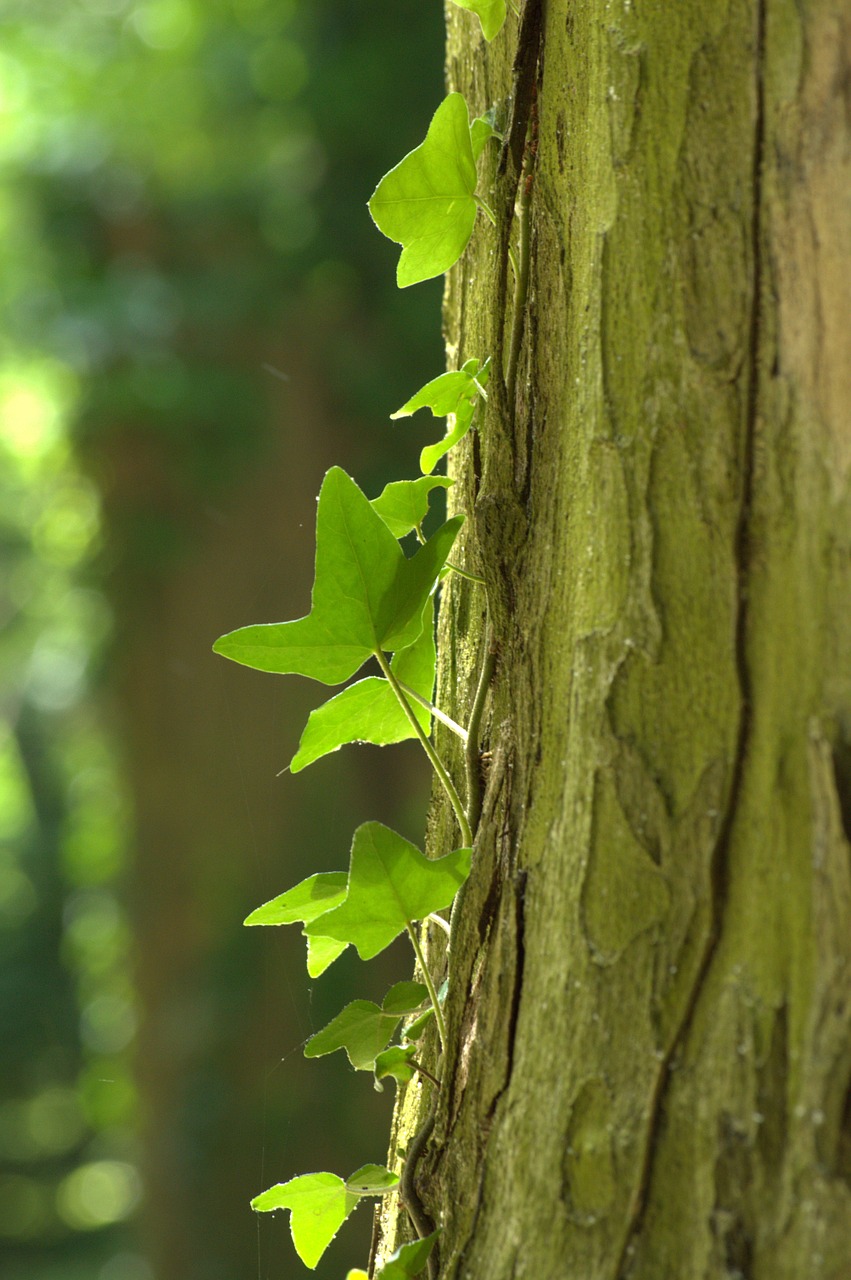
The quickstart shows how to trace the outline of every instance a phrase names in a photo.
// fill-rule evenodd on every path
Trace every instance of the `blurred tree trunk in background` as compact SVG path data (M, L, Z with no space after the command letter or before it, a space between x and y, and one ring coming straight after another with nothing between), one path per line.
M494 377L479 453L470 440L459 468L468 552L485 573L501 664L495 681L487 791L449 1000L451 1059L445 1066L434 1140L419 1179L427 1209L443 1227L441 1280L697 1280L843 1280L851 1265L851 903L849 753L851 718L851 112L851 23L838 0L684 0L674 5L525 2L544 24L537 75L537 161L532 198L532 275L516 401L507 404ZM469 259L449 277L448 322L451 361L493 353L498 370L508 341L495 232L482 221ZM467 94L474 115L518 92L511 78L518 23L487 48L468 14L451 12L449 83ZM471 675L484 604L468 583L452 582L451 613L462 637L443 656L449 712L461 671ZM519 174L510 162L502 180L490 169L498 212L510 218Z
M267 1183L321 1164L331 1169L382 1157L376 1113L388 1104L324 1064L304 1064L299 1045L353 991L345 956L324 981L304 991L304 944L295 931L242 930L247 911L319 867L344 867L357 820L380 817L416 837L413 753L348 752L316 764L303 778L275 777L289 762L317 688L245 672L210 654L216 636L242 624L291 618L309 607L316 495L328 465L343 464L370 494L416 462L417 425L392 430L387 416L440 367L439 283L400 295L393 281L394 250L372 227L365 204L380 175L421 139L421 125L441 93L442 19L439 3L392 0L366 6L319 0L13 0L3 10L0 289L0 618L0 704L16 735L0 726L0 946L5 965L0 1003L16 1049L0 1072L0 1271L22 1280L149 1280L146 1252L157 1280L215 1280L253 1274L289 1245L284 1215L255 1221L247 1201ZM136 1051L144 1126L137 1151L129 1057ZM137 1254L131 1239L139 1157L145 1176ZM135 821L127 820L115 756L126 765ZM101 691L116 738L108 745L94 706ZM137 993L129 973L127 915L134 921ZM334 1083L316 1126L311 1103L327 1077ZM318 1276L337 1277L346 1265L333 1249ZM68 440L97 488L79 474Z
M137 1051L144 1191L141 1242L157 1280L229 1280L290 1249L284 1219L255 1221L247 1201L267 1184L318 1166L334 1169L382 1156L371 1143L390 1102L343 1079L311 1119L324 1074L313 1065L304 1076L300 1045L351 991L345 959L314 993L305 991L304 944L296 931L242 930L245 914L316 869L345 867L352 827L376 813L405 830L410 796L422 795L423 769L410 751L383 758L351 751L319 764L302 780L275 776L289 764L315 693L307 685L241 670L210 653L218 635L249 622L278 621L309 610L317 494L326 467L339 462L377 493L397 457L416 458L415 443L393 434L387 415L434 369L418 334L430 324L432 361L439 361L438 287L402 303L393 295L392 251L371 228L364 201L383 170L417 140L418 115L399 114L400 102L429 103L439 90L440 16L412 3L353 19L336 1L286 10L260 0L234 8L251 37L221 15L211 15L209 43L196 42L191 71L212 101L207 132L199 137L194 113L175 108L175 128L200 176L126 211L85 210L81 216L92 275L105 297L121 297L132 324L153 329L153 349L105 360L88 381L76 431L80 455L102 495L104 584L116 619L105 679L136 816L128 903L133 922L140 1017ZM404 57L387 52L403 26L412 43ZM263 171L252 171L250 146L264 138ZM346 1266L333 1251L318 1275L335 1276ZM366 135L362 121L373 114L387 125ZM215 151L211 191L204 147ZM364 1212L356 1220L364 1238L370 1224ZM370 69L387 57L381 77Z
M110 679L136 821L131 900L141 1018L136 1058L142 1105L142 1167L145 1190L143 1238L157 1279L232 1276L256 1264L256 1233L246 1198L261 1188L264 1143L274 1152L292 1121L294 1097L261 1110L265 1078L272 1065L305 1037L283 968L262 959L274 941L270 931L242 933L241 922L248 911L301 876L295 837L310 826L304 800L278 772L286 765L296 726L282 682L263 681L229 670L210 651L212 639L246 619L275 620L308 595L312 550L313 491L331 452L327 406L311 401L310 359L289 349L282 363L298 372L269 411L280 426L260 465L236 476L236 483L203 505L176 491L173 462L144 429L114 432L94 465L105 501L106 534L119 544L134 520L179 515L184 545L153 569L130 558L109 580L117 630ZM346 781L336 778L337 791L313 838L331 860L345 857L345 821L334 823L335 807L346 808ZM299 964L298 948L289 947L289 962Z

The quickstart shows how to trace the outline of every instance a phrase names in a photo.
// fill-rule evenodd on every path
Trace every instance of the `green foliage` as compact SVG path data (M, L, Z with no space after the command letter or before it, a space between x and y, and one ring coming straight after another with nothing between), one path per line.
M316 571L310 615L291 622L244 627L217 640L214 651L243 664L267 672L303 674L330 685L343 682L380 650L392 652L412 644L421 633L424 608L462 522L460 516L446 522L411 559L406 558L399 544L353 480L338 466L328 471L320 491L317 519Z
M418 736L453 806L462 832L469 835L469 824L447 771L429 740L435 665L433 594L463 518L446 521L428 541L421 532L432 492L452 483L442 476L390 483L372 503L340 467L326 474L318 499L315 576L310 613L297 621L244 627L217 640L216 653L268 672L301 674L331 685L349 679L370 656L376 659L384 676L361 679L312 712L291 766L293 773L352 740L383 744ZM379 1005L367 1000L354 1000L305 1044L305 1057L312 1058L344 1050L355 1070L374 1070L376 1083L388 1075L405 1084L417 1070L413 1046L387 1046L404 1018L415 1015L405 1035L420 1038L433 1020L445 1047L446 1030L435 985L422 954L414 925L450 905L470 871L472 848L464 847L433 860L384 824L369 821L355 831L348 873L317 873L250 913L246 925L302 924L308 943L308 972L317 977L352 943L364 961L380 953L404 930L410 937L425 982L398 982ZM251 1201L257 1211L289 1208L295 1249L309 1267L314 1267L361 1194L380 1194L396 1183L396 1175L370 1165L346 1182L329 1173L304 1175L270 1189ZM469 428L478 396L483 395L489 367L471 359L458 371L435 380L410 399L396 417L426 407L456 419L449 433L456 440ZM423 546L408 559L398 543L414 531ZM395 1259L396 1274L405 1275L405 1255ZM442 454L452 443L435 446Z
M307 923L341 903L345 898L348 877L345 872L314 874L293 888L256 909L243 921L246 926ZM311 977L319 977L346 948L346 944L328 938L316 937L308 939L307 969Z
M401 1245L376 1275L376 1280L416 1280L425 1267L438 1237L439 1232L434 1232L429 1235L415 1241Z
M428 997L427 987L418 983L397 983L386 995L380 1007L371 1001L357 1000L349 1004L328 1025L309 1040L304 1051L306 1058L323 1056L344 1048L350 1061L355 1070L372 1070L377 1056L389 1042L403 1016L417 1010Z
M415 530L419 530L428 510L430 495L437 488L448 489L455 482L445 477L425 476L417 480L390 482L378 497L372 500L371 504L398 540Z
M400 288L443 274L461 257L472 234L478 207L474 196L477 178L467 105L462 95L452 92L436 110L423 143L411 152L381 180L369 202L371 215L382 233L403 246L397 269L397 283Z
M290 768L295 774L316 760L348 743L358 742L385 745L402 741L416 735L412 725L388 681L378 677L368 677L351 685L311 713ZM413 644L395 654L391 662L391 670L404 685L427 701L431 699L434 685L436 657L433 616L433 597L426 604L422 633ZM430 731L431 716L428 710L415 701L411 708L426 734Z
M435 1014L433 1008L428 1008L421 1014L407 1025L405 1029L405 1039L409 1041L415 1041L421 1038L430 1022L434 1019Z
M460 849L436 859L429 859L400 835L378 822L368 822L358 827L353 840L346 898L342 904L307 925L304 932L309 936L319 935L354 944L362 960L368 960L383 951L401 932L432 913L449 906L470 872L471 849Z
M382 1166L368 1165L357 1171L345 1182L334 1174L323 1172L299 1176L286 1183L275 1185L253 1199L250 1206L257 1212L268 1212L284 1208L290 1210L290 1226L293 1242L300 1259L313 1270L341 1226L357 1205L362 1196L381 1195L397 1186L398 1178Z
M383 674L356 682L312 712L290 767L293 773L351 741L383 744L418 737L452 806L465 846L436 859L427 858L417 847L378 821L365 823L354 833L348 873L316 875L252 913L246 924L303 923L308 944L332 959L350 943L364 961L382 952L403 930L409 934L423 981L396 983L380 1004L355 999L306 1042L308 1059L344 1050L355 1070L373 1070L376 1085L389 1076L404 1086L420 1071L437 1087L438 1080L417 1059L434 1024L443 1051L448 1039L442 1008L446 980L438 991L414 926L452 904L471 867L473 784L466 808L430 738L432 712L464 737L466 733L431 704L435 674L433 594L444 572L462 518L446 521L427 542L422 529L432 492L453 482L430 474L438 462L470 430L479 398L485 399L491 361L472 360L426 384L392 416L405 417L424 407L448 422L444 439L421 452L422 479L392 482L370 503L346 473L334 467L323 481L317 513L316 568L310 615L295 621L241 628L216 642L216 652L263 671L303 674L330 685L346 681L372 656ZM495 219L475 192L477 159L495 130L491 114L470 122L465 100L451 93L435 112L424 141L381 180L368 205L377 227L403 247L396 275L400 288L443 273L459 259L471 237L478 207ZM354 1205L354 1195L382 1194L399 1180L381 1166L366 1166L345 1183L329 1173L306 1175L270 1189L252 1202L255 1209L290 1208L293 1240L301 1258L313 1267ZM382 1280L413 1280L427 1264L437 1232L399 1248L380 1272ZM478 16L487 39L492 39L505 20L505 0L458 0ZM476 737L489 680L480 680L468 736ZM409 560L398 542L414 531L422 546ZM405 1018L404 1043L386 1047ZM349 1271L349 1280L366 1280L364 1271Z
M396 1188L399 1181L398 1176L393 1173L383 1166L374 1164L365 1164L348 1178L346 1184L347 1190L359 1196L381 1195Z
M246 926L291 924L296 922L307 923L338 905L345 899L347 878L346 872L334 873L318 873L309 877L290 890L280 895L253 911L244 922Z
M505 21L507 9L506 0L453 0L458 7L474 12L479 19L484 36L487 41L492 41L501 29Z
M387 1013L392 1013L404 1016L418 1011L423 1004L429 997L427 988L424 984L414 981L406 980L398 982L387 992L382 1003L382 1009Z
M429 408L435 417L447 417L448 429L442 441L421 451L420 468L427 477L439 460L465 436L470 428L479 396L485 396L490 370L490 359L481 364L475 357L465 362L461 369L440 375L426 384L399 409L390 416L393 420L412 415L421 408Z
M497 136L492 117L492 112L485 116L476 118L471 125L471 142L474 159L477 161L488 140L492 137Z
M376 1083L385 1078L391 1077L402 1083L409 1083L416 1072L416 1067L412 1062L417 1047L413 1044L405 1046L394 1046L377 1054L373 1063L373 1067Z

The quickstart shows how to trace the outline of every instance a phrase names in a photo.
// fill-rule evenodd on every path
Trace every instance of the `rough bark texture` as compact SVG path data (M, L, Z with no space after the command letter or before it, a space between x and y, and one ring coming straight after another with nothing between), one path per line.
M424 1205L442 1227L440 1276L454 1280L657 1280L661 1277L838 1280L851 1275L851 485L851 17L843 0L544 0L537 97L539 140L532 204L532 272L515 400L508 404L496 375L483 428L460 452L456 506L469 512L464 552L485 573L499 655L486 744L493 754L449 994L450 1049L433 1137L417 1178ZM505 369L512 286L502 235L482 222L466 258L448 281L447 310L449 361L490 354ZM470 15L449 6L449 80L476 113L508 105L518 21L486 48ZM483 591L455 578L444 609L443 700L463 715L482 634ZM517 156L485 155L485 180L503 224L514 203ZM402 1141L426 1106L413 1087L399 1112ZM434 854L457 841L440 811L431 829Z

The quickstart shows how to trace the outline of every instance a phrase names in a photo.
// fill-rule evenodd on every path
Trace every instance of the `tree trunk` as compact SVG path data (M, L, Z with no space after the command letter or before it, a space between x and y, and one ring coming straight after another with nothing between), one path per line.
M483 428L460 452L456 504L467 512L465 555L484 572L499 660L489 719L485 801L448 998L451 1044L433 1137L417 1177L426 1210L442 1227L440 1276L449 1280L710 1280L838 1280L851 1274L851 609L851 20L841 0L526 1L518 70L537 79L537 96L512 82L518 21L485 47L473 16L449 5L448 77L477 115L514 95L514 123L504 155L487 154L485 181L504 226L514 207L527 108L538 144L531 198L531 274L515 395L495 375ZM500 372L508 367L512 285L503 235L481 220L473 245L447 285L449 363L491 354ZM443 699L462 716L483 638L484 592L455 578L444 607ZM413 1086L400 1114L400 1132L412 1131L429 1086ZM432 853L458 842L445 815L432 822Z

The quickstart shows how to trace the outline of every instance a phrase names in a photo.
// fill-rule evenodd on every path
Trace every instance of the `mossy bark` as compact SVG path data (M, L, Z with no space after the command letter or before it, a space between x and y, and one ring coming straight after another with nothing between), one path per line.
M456 506L469 512L464 554L485 576L500 657L488 720L485 806L447 999L451 1046L432 1140L417 1175L424 1206L442 1228L440 1276L457 1280L657 1280L661 1277L836 1280L851 1274L851 367L851 20L843 0L546 0L537 80L538 150L531 204L531 277L515 398L500 393L512 301L497 233L482 220L470 251L448 281L446 315L450 362L493 354L497 369L483 427L459 452ZM449 5L448 74L475 113L508 106L518 21L485 47L472 16ZM443 613L442 698L462 716L481 644L484 591L454 579ZM494 150L483 158L483 185L503 218L513 208L515 175ZM424 1104L410 1091L398 1118L403 1141ZM431 824L434 854L455 840L446 814Z

